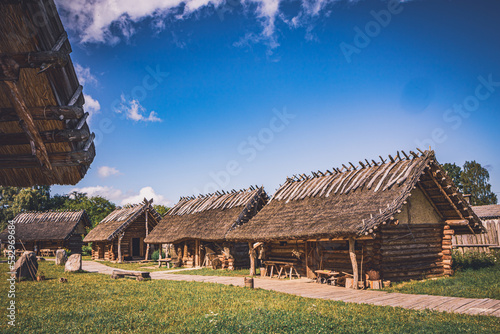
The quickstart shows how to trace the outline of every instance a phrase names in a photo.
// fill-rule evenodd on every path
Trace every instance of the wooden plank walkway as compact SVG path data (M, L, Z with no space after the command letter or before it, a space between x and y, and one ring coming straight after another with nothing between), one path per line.
M288 280L282 280L267 278L257 278L253 280L255 287L304 297L364 304L383 306L401 307L406 309L419 310L427 309L436 311L474 315L483 315L500 317L500 300L451 297L426 295L419 295L396 293L388 293L383 291L369 290L355 290L326 285L320 285L306 279ZM152 279L179 281L191 281L231 285L244 287L244 277L207 276L175 274L171 271L157 271L150 274ZM91 261L83 261L83 270L111 275L113 269L103 264Z

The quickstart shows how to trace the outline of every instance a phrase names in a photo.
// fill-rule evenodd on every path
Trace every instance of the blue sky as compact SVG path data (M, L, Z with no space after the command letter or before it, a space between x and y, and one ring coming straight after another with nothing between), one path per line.
M434 149L440 162L455 162L461 165L467 160L476 160L489 169L494 192L500 193L500 157L498 153L500 112L500 2L491 0L465 1L426 0L403 2L388 1L280 0L157 0L145 1L77 0L68 2L56 0L73 47L72 56L86 95L86 110L91 112L90 127L96 134L97 155L86 177L76 186L55 186L54 193L66 193L76 189L94 195L103 195L118 204L140 201L144 197L154 197L156 203L174 204L179 197L222 189L245 188L251 184L263 185L271 195L287 176L340 166L345 163L395 154L397 150Z

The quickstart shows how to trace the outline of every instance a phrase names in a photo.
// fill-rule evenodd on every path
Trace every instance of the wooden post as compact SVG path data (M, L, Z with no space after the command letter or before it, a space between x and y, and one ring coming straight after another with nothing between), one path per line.
M350 259L352 264L353 272L353 287L354 289L358 289L358 280L359 278L358 269L355 251L355 241L352 237L350 238L349 239L349 251Z
M309 278L313 278L313 274L311 268L309 267L310 263L309 255L308 242L309 241L305 240L305 255L306 273L306 277Z
M255 268L255 263L256 253L251 242L248 242L249 247L250 263L250 271L249 275L252 276L254 276L256 271Z
M188 258L188 246L187 241L184 241L183 257L183 262L184 262L188 260L187 256Z
M149 213L148 215L149 209L146 209L145 212L145 221L146 233L146 237L148 237L148 232L149 234L148 227L148 219ZM148 242L146 249L145 261L149 259L149 255L150 245Z
M124 235L124 232L120 234L118 238L118 262L121 263L122 263L122 256L121 245L122 239Z
M195 241L195 248L194 265L196 267L200 267L199 259L200 249L200 242L197 238Z
M159 258L161 261L162 257L162 244L159 244Z

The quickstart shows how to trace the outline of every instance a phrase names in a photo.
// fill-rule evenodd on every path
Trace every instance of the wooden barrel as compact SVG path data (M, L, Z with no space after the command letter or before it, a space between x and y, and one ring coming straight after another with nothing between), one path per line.
M254 288L254 279L249 277L245 277L244 280L245 287L252 288Z

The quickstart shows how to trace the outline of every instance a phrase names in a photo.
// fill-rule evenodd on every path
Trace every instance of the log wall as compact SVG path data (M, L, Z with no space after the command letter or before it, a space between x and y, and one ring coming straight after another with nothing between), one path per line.
M380 269L382 278L387 280L396 281L400 281L414 279L420 279L445 275L451 270L451 239L453 231L448 226L446 230L444 224L418 224L412 225L401 224L397 225L385 225L381 228L380 235ZM443 247L450 248L446 250L446 254L443 253Z

